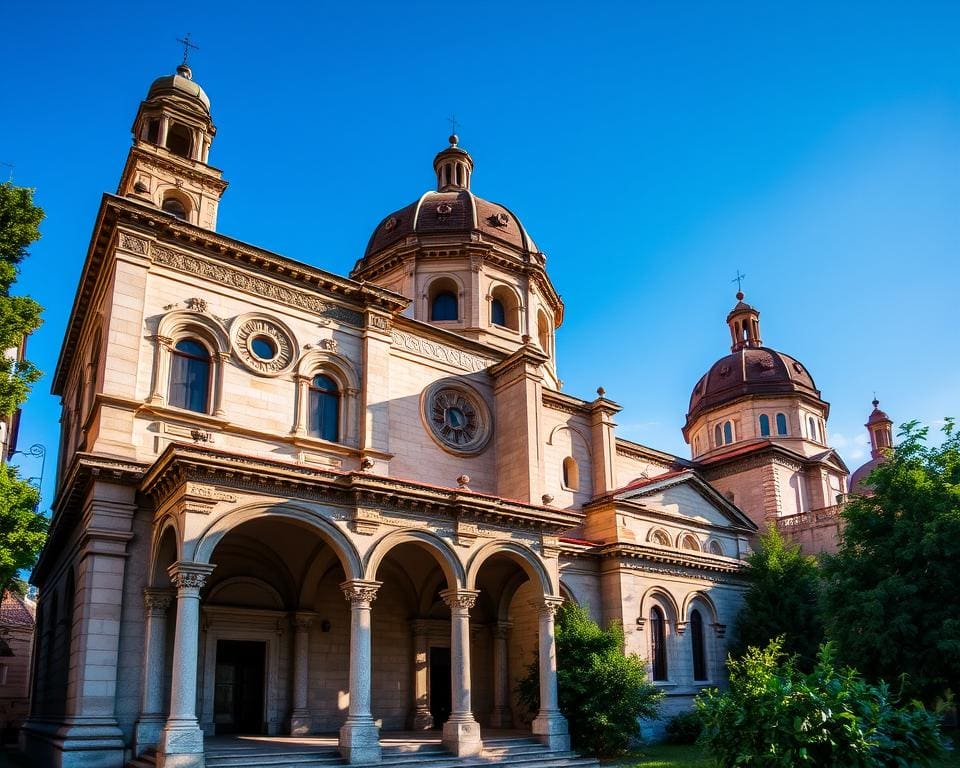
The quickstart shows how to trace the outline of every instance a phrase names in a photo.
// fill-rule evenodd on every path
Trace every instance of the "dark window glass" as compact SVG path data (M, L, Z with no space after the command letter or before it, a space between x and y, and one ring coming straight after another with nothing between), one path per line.
M210 361L209 354L204 346L192 339L184 339L177 343L172 354L169 399L169 405L201 413L207 412L210 377Z
M505 327L507 325L506 320L506 315L504 306L500 299L492 299L491 308L491 320L493 324Z
M817 432L815 422L812 417L808 417L809 434L809 438L814 441L817 440Z
M715 432L714 436L715 440L715 446L719 447L723 444L722 433L721 425L717 424L715 428Z
M311 435L334 442L339 440L339 391L336 382L326 375L316 375L313 380L309 389L309 431Z
M256 336L251 343L251 349L256 356L264 360L273 360L277 353L276 345L270 337L262 336Z
M431 315L430 319L433 321L456 321L458 318L458 304L456 295L450 291L442 291L434 297L431 307Z
M776 416L777 434L783 436L788 435L787 428L787 422L785 414L779 412Z
M155 119L148 121L145 139L148 143L157 144L159 139L159 131L160 121Z
M729 444L733 442L732 424L729 421L724 423L723 427L723 431L724 439L725 444Z
M186 219L186 211L184 206L180 201L175 198L167 198L162 205L162 210L171 214L181 219Z
M690 621L691 633L694 676L694 680L699 681L703 681L708 679L706 667L706 662L705 643L702 617L698 609L694 609L691 613Z
M760 431L761 435L765 437L770 435L770 422L769 418L766 414L762 414L759 418Z
M175 124L171 124L168 130L166 143L168 148L172 153L182 157L189 157L191 152L192 142L190 131L186 126Z
M666 645L666 623L663 611L657 606L653 606L650 615L653 670L653 680L658 681L666 681L668 677Z

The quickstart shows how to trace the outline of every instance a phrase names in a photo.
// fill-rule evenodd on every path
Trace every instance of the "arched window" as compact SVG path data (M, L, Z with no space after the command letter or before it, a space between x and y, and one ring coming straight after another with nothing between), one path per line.
M825 438L823 421L818 419L817 423L819 439L821 443L825 444L826 442Z
M563 461L563 486L568 489L574 491L579 490L579 468L576 460L572 457L566 457Z
M720 542L716 540L711 540L709 547L709 553L716 555L723 556L724 554L723 548Z
M658 605L651 608L650 620L652 675L654 681L666 681L668 677L666 639L666 620L662 610Z
M808 433L809 439L816 441L817 439L817 432L815 419L811 416L812 417L808 417L808 423L809 431Z
M173 196L165 198L162 205L162 210L173 215L179 219L186 220L187 216L186 208L180 200Z
M538 341L541 348L545 353L550 354L550 324L546 314L542 311L538 311Z
M186 126L176 123L172 123L168 129L166 145L168 150L174 154L189 159L192 147L192 138L190 130Z
M157 145L159 139L160 120L155 118L146 122L143 137L146 142Z
M702 615L699 610L695 608L691 611L690 618L691 639L692 643L693 677L695 681L704 681L708 679L707 671L705 639Z
M722 428L720 424L716 424L714 432L714 439L715 447L719 447L723 444Z
M502 301L498 298L493 298L491 302L491 323L495 325L506 327L507 323L506 318L506 312Z
M171 370L168 403L172 406L205 414L208 410L210 386L210 370L211 366L210 353L198 340L187 338L177 342L171 356Z
M339 440L339 427L340 393L336 382L328 376L321 374L314 377L309 388L309 434L330 441L335 442Z
M770 421L769 416L765 414L760 414L759 419L760 433L762 437L770 436Z
M724 443L729 444L733 442L733 429L731 421L726 421L723 426Z
M787 425L787 421L786 417L784 413L776 413L776 420L777 432L778 436L786 436L788 433Z
M696 537L691 534L685 534L681 539L681 548L691 550L700 551L700 545Z

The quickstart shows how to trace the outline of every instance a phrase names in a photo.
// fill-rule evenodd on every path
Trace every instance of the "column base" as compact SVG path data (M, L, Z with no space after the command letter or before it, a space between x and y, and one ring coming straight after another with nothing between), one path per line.
M427 709L417 709L412 722L412 730L431 730L434 726L434 718L431 712Z
M312 730L312 718L309 712L305 710L295 710L292 714L289 726L290 735L295 736L307 736Z
M453 716L443 725L442 734L442 745L457 757L466 757L478 755L483 751L479 724L473 719L472 715L468 715L468 719L453 720Z
M493 728L508 729L513 727L513 717L512 710L508 707L497 707L491 712L490 719L490 726Z
M162 732L157 748L157 768L204 768L204 736L195 719L180 721L168 721Z
M36 764L56 768L80 768L84 766L95 768L113 768L124 763L124 745L122 732L111 718L81 718L57 722L33 720L26 721L21 729L19 737L20 747Z
M166 720L165 716L161 714L145 714L140 717L135 726L134 739L134 756L139 756L145 749L157 747L159 743Z
M376 762L381 761L381 750L379 742L379 729L371 718L352 720L348 718L347 722L341 727L339 735L339 750L343 758L350 764Z
M532 724L532 734L552 751L570 751L570 738L566 718L557 710L545 712L541 711L534 720Z

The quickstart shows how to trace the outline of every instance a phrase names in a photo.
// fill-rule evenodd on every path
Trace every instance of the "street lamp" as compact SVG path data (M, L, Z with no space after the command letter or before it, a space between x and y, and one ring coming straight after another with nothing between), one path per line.
M36 479L39 481L37 487L39 491L42 487L45 466L46 448L41 444L37 443L24 450L16 450L10 453L9 457L19 454L25 456L41 459L41 468L39 477L32 477L27 479L28 484L32 480ZM37 506L39 507L39 496Z

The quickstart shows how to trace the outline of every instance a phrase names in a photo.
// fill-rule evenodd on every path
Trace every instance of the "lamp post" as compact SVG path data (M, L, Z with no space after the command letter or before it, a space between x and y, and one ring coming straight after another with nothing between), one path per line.
M32 484L32 480L38 480L37 489L42 494L42 485L45 467L46 448L41 444L37 443L24 450L16 450L10 453L8 458L12 458L16 454L41 459L41 467L39 477L31 477L27 479L27 482ZM38 492L37 508L39 508L40 500L40 495Z

